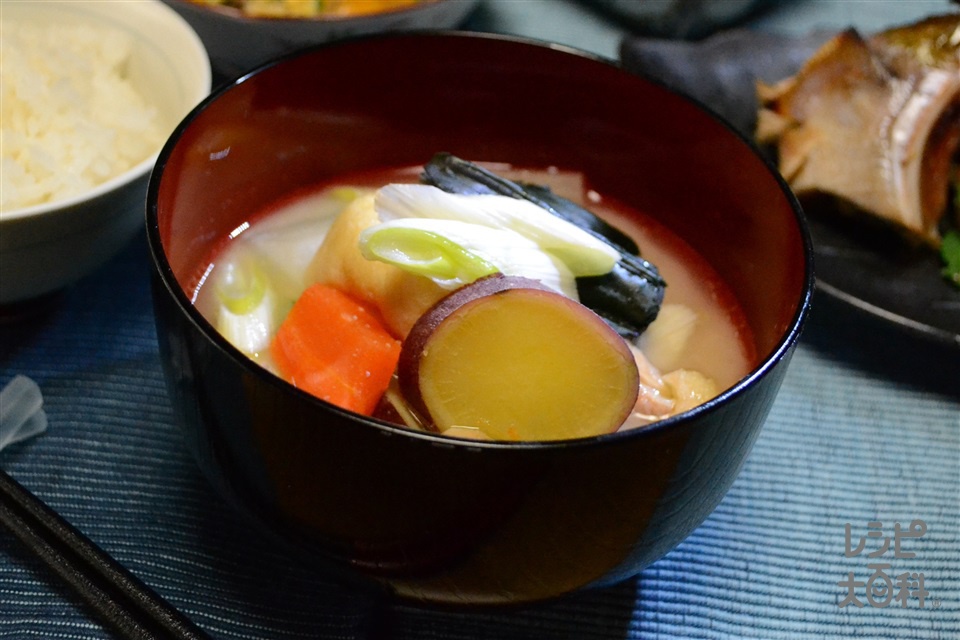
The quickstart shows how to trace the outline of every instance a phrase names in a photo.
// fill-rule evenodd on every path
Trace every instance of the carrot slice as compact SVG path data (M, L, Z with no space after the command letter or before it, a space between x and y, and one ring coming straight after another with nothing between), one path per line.
M337 289L323 284L316 284L305 290L281 325L271 344L271 352L281 374L294 385L322 399L355 412L371 415L388 386L397 364L401 343L389 334L373 311Z

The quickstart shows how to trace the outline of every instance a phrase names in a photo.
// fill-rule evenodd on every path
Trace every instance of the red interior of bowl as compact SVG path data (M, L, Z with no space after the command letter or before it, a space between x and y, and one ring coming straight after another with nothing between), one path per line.
M160 160L162 175L154 189L157 221L163 246L178 283L189 290L218 244L257 211L293 191L347 172L423 163L440 150L473 160L505 162L534 167L551 165L583 171L596 189L661 220L698 250L727 281L742 304L755 335L760 358L774 351L796 318L808 278L807 247L789 197L771 171L752 149L714 118L684 98L608 64L556 48L498 38L447 34L363 39L317 49L270 67L227 89L199 110Z

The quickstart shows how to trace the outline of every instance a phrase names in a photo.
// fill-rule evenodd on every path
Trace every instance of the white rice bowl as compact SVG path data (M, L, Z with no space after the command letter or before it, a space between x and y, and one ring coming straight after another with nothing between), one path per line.
M54 0L43 2L3 0L0 34L3 60L0 141L0 305L23 301L60 289L97 268L120 250L142 226L147 179L162 145L181 119L210 92L210 63L201 41L187 24L159 0L111 3Z

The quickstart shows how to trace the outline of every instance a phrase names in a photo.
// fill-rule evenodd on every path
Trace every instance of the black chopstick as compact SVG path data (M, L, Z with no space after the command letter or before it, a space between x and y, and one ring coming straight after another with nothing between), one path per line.
M122 637L137 640L209 640L209 636L43 502L5 472L0 469L0 524L30 549L49 568L68 584L83 601L94 610L104 624Z

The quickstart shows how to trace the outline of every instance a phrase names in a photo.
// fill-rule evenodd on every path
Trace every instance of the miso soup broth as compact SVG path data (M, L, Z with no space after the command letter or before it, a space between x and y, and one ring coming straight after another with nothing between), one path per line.
M679 413L705 401L742 379L756 364L755 344L737 300L716 272L691 247L652 218L594 192L581 174L553 169L519 169L504 165L484 164L499 174L517 180L549 186L556 193L582 205L635 239L644 258L655 264L667 285L658 317L638 338L627 340L637 360L641 382L636 407L620 428L634 428ZM248 212L247 220L229 236L201 271L194 294L194 305L231 343L265 368L291 381L276 361L271 348L277 329L306 290L324 277L317 272L317 257L336 221L362 198L369 198L384 184L417 184L421 166L348 176L293 195L264 210ZM397 392L396 375L372 415L414 428L424 427ZM406 289L390 291L390 297L396 300L414 299L419 310L431 306L441 294L426 288ZM384 323L387 332L400 344L413 319ZM473 431L471 425L459 425L446 433L462 437L486 437Z

